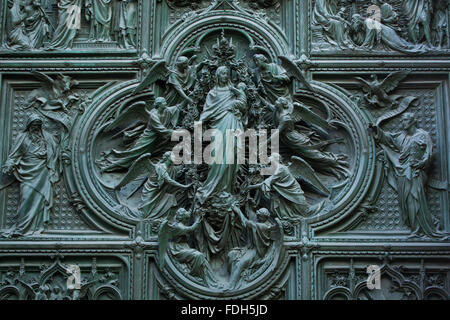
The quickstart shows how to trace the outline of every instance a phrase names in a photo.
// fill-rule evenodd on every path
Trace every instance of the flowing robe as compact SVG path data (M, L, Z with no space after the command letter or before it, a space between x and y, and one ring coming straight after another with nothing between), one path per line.
M96 41L111 41L111 36L110 31L111 33L112 11L112 0L95 0L90 3L92 3L95 22L96 30Z
M430 28L429 24L430 22L430 13L431 5L430 0L403 0L403 12L407 18L408 24L408 31L411 39L417 43L421 35L420 30L420 25L422 24L424 28Z
M20 204L17 212L18 218L15 230L16 233L23 234L43 231L45 223L49 221L50 212L53 206L53 184L59 181L58 158L57 147L51 135L43 131L43 139L40 141L33 141L28 132L23 133L18 139L7 160L9 164L13 164L17 169L14 174L20 183Z
M344 22L340 20L337 14L337 4L336 0L316 0L315 6L313 12L312 20L313 24L322 26L323 29L327 38L327 41L332 44L341 47L346 47L350 43L348 37L346 30L346 26Z
M136 160L145 153L150 153L154 154L160 152L167 151L171 147L170 138L171 140L170 130L174 128L178 122L179 114L179 107L177 106L166 108L161 115L157 109L150 111L147 127L139 138L133 143L129 149L122 151L113 149L106 157L106 159L109 164L103 170L106 172L110 172L129 168L135 160Z
M298 131L295 127L295 122L289 113L278 117L279 129L281 141L295 153L310 163L313 168L317 169L332 168L336 166L338 159L334 153L318 151L318 145L314 145L309 136Z
M230 130L243 130L243 125L239 115L239 109L242 113L246 106L246 101L245 97L237 98L229 87L222 88L216 87L209 92L206 101L202 114L201 113L200 121L209 123L211 129L216 129L222 135L223 141L222 147L215 143L213 152L223 152L222 163L213 162L210 166L207 178L198 192L198 198L202 204L210 195L225 192L232 194L234 189L239 168L235 156L233 164L227 164L227 154L229 159L232 154L236 155L240 144L235 137L234 141L227 141L227 133Z
M166 164L162 163L159 163L155 165L156 176L148 178L147 182L145 183L142 195L142 204L140 208L144 214L144 219L151 218L159 218L168 213L170 209L177 205L177 201L174 194L175 190L174 187L169 183L174 181L175 171L167 168Z
M9 29L8 40L8 45L14 49L32 49L41 48L46 40L48 39L49 30L49 26L43 19L42 12L39 11L36 6L29 4L24 6L22 11L18 1L16 1L10 10L8 18Z
M300 185L293 175L290 173L289 168L280 164L275 174L264 181L263 188L263 193L265 193L267 197L272 199L271 203L272 209L271 211L276 212L278 216L281 220L297 221L302 217L308 216L314 213L309 204L308 204ZM275 198L268 193L272 190L272 194L275 194Z
M416 45L409 42L400 37L393 28L380 23L372 19L369 18L364 21L364 27L365 31L364 38L362 42L361 46L365 47L372 48L377 45L377 39L380 39L383 44L392 49L403 53L412 54L419 54L424 53L428 50L425 45Z
M190 271L191 275L200 277L210 286L215 286L216 281L215 280L205 255L199 251L189 246L188 239L189 234L193 232L197 226L195 224L192 226L187 226L181 223L172 223L170 225L171 241L169 245L169 249L171 254L178 262L186 265Z
M261 72L260 79L266 93L267 98L270 103L274 104L278 98L283 97L289 100L292 100L289 88L289 76L284 68L274 63L268 63L266 71ZM284 80L277 80L273 81L275 77L282 77Z
M196 79L196 66L188 66L184 73L179 71L175 69L170 71L170 74L168 80L169 88L165 95L168 105L172 105L181 103L185 103L185 99L179 94L175 87L178 87L178 90L183 90L187 96L190 90L194 87Z
M121 38L123 42L120 44L126 47L131 45L136 47L137 9L137 2L134 0L118 0L115 4L113 12L113 28L116 35L118 42Z
M56 29L51 43L49 49L65 49L71 47L79 29L82 28L78 22L82 23L81 22L81 14L82 0L59 0L58 6L59 12L58 25ZM81 10L77 10L78 7Z
M388 183L398 193L400 209L403 221L414 232L420 232L430 236L437 236L436 228L433 223L431 214L428 208L425 192L426 175L424 171L431 161L432 153L432 143L430 135L425 131L418 128L414 134L410 135L403 132L399 133L388 133L378 130L377 139L381 144L389 161L389 166L387 170ZM415 161L421 162L421 166L413 169L412 164Z

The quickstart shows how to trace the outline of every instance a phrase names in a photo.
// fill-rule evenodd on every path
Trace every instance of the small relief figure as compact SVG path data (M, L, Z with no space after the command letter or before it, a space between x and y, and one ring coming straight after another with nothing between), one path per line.
M236 211L243 226L250 231L250 240L247 247L233 249L229 252L230 278L228 290L236 290L244 280L248 279L250 275L267 261L271 261L281 248L279 246L283 238L283 230L281 224L278 220L271 219L269 209L263 208L256 211L256 221L248 220L238 207ZM274 246L277 242L278 246Z
M257 68L256 77L256 85L257 83L260 98L263 102L267 101L271 104L275 104L275 101L280 97L287 98L290 102L292 99L290 89L292 83L291 78L292 76L296 79L308 89L314 91L312 87L306 79L296 63L287 57L283 56L277 57L281 60L281 65L269 61L267 57L263 54L256 54L252 57ZM265 112L264 117L265 121L269 123L273 121L271 112Z
M353 14L351 22L350 35L354 43L359 47L365 49L372 50L379 45L381 45L396 51L407 54L421 54L430 50L425 44L414 44L407 41L402 38L397 34L396 30L391 27L373 19L372 17L364 18L359 14Z
M148 177L144 182L143 190L141 195L142 203L139 208L142 214L135 214L145 219L156 219L168 214L172 208L176 206L177 202L175 194L182 190L190 188L193 184L184 185L175 181L177 170L173 165L173 155L170 151L165 153L160 161L156 164L152 163L150 154L146 154L139 158L132 166L128 172L116 187L117 190L133 181L144 172Z
M125 130L124 135L130 137L139 137L133 140L129 147L124 150L112 150L108 153L103 155L97 162L101 168L102 172L115 172L127 169L141 156L146 153L156 154L170 150L171 146L171 139L172 133L178 122L180 111L180 105L168 107L164 97L155 98L154 107L151 111L146 110L149 116L148 123L143 126L136 126Z
M448 0L434 0L434 11L432 27L433 33L433 40L435 45L440 49L447 45L448 47L448 18L447 16L450 9Z
M403 0L403 12L407 18L408 24L408 33L411 41L415 44L422 43L424 38L427 45L430 47L432 46L431 31L431 13L433 8L432 5L431 0Z
M7 46L12 49L24 50L33 49L38 49L43 47L45 42L49 40L50 29L51 23L43 9L39 0L15 0L9 12L7 23L8 35L7 42Z
M35 296L34 300L49 300L48 298L50 290L50 289L47 285L43 284L41 285L40 285L36 293L35 292Z
M348 35L349 24L343 17L343 11L338 9L338 0L316 0L312 17L312 22L314 25L321 26L327 42L342 49L348 48L353 49L354 47Z
M371 18L375 20L380 21L381 23L390 27L398 32L401 32L401 30L398 26L398 20L399 18L397 13L391 4L385 2L385 3L379 0L371 0L373 6L368 7L368 11L370 11ZM375 28L378 25L374 25Z
M324 147L336 141L323 141L317 140L315 143L312 139L314 132L310 129L305 129L305 132L301 132L295 124L301 121L305 121L309 124L315 125L324 129L333 128L328 122L311 111L305 106L298 103L292 103L284 97L276 99L275 106L268 104L269 108L273 111L275 122L280 135L280 141L294 153L303 159L309 162L314 169L325 173L335 175L338 179L345 178L348 174L346 156L342 154L336 155L330 152L322 151Z
M204 203L209 196L223 192L233 193L239 169L239 164L234 161L230 161L230 155L234 155L235 147L238 141L233 142L226 138L230 130L239 130L243 131L243 127L242 115L246 112L247 102L245 94L242 89L236 89L231 82L230 75L230 69L225 66L220 66L216 72L216 84L208 93L204 107L200 117L200 121L207 124L209 129L214 129L221 134L223 143L219 145L218 142L214 147L214 161L210 165L207 178L199 189L197 197L200 203Z
M421 129L417 128L415 115L412 113L404 113L401 119L403 131L394 133L385 132L377 126L371 126L371 131L374 137L383 149L388 161L387 176L389 185L398 193L400 209L403 221L412 231L411 237L418 236L439 237L443 237L443 234L436 230L432 214L428 207L425 192L425 187L427 179L426 171L430 164L433 150L432 141L429 133Z
M112 0L86 0L85 4L86 8L86 20L90 22L90 26L89 39L101 42L107 42L111 41L111 30L113 13L112 6Z
M115 5L114 15L113 22L114 33L118 43L120 47L125 49L136 48L137 44L137 15L138 5L136 0L118 0Z
M194 88L198 73L204 65L204 62L195 65L196 55L190 58L183 56L178 57L177 60L173 66L169 68L164 60L155 64L149 71L146 77L136 89L134 93L137 93L147 88L152 84L159 80L165 82L167 86L167 89L164 95L166 98L169 105L183 103L183 108L188 104L193 104L194 102L193 97L190 97L191 92Z
M217 281L204 254L189 245L190 236L197 232L199 226L203 218L203 215L196 215L194 224L190 225L191 215L186 209L180 208L173 217L164 220L160 227L159 236L159 266L163 270L168 253L179 263L185 266L189 274L195 277L202 279L205 285L209 287L218 287Z
M290 98L291 95L289 90L290 80L286 70L281 66L274 63L269 62L266 56L262 54L255 54L253 59L258 69L258 84L260 87L260 89L271 103L274 103L278 97L283 97Z
M61 49L65 49L72 48L73 42L78 33L81 28L81 16L82 0L59 0L58 5L59 11L58 24L54 33L53 38L49 46L49 50Z
M292 163L289 167L281 163L281 156L274 152L269 159L274 166L275 164L274 173L261 183L249 186L249 190L256 189L261 189L265 197L270 200L271 206L271 211L276 213L278 217L282 220L295 223L299 222L301 218L315 215L323 208L324 202L318 204L313 206L308 203L305 197L304 192L296 178L297 177L305 179L313 185L319 190L327 189L318 178L311 167L304 161L297 157L292 157Z
M14 227L5 233L5 236L17 236L42 233L46 224L49 221L50 213L54 204L53 197L54 186L60 179L59 160L58 147L54 140L53 136L45 131L42 127L43 123L40 117L36 115L32 115L28 120L23 133L19 135L13 147L3 168L3 173L9 175L14 175L15 179L20 183L20 201L17 213L17 221ZM8 186L15 180L9 180L9 184L0 185L0 190Z
M368 102L369 105L375 108L394 108L397 104L396 98L399 96L390 96L389 94L397 88L401 81L402 81L408 76L410 72L406 71L397 71L399 72L394 72L387 76L384 80L380 81L376 74L372 75L370 80L366 80L360 77L356 77L356 80L361 84L362 88L365 93L364 99Z

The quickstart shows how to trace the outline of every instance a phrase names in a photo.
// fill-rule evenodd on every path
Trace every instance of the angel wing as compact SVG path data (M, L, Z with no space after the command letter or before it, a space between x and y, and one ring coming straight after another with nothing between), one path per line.
M54 79L53 79L49 76L43 73L38 71L32 70L31 72L33 75L34 76L44 84L49 86L52 87L54 83Z
M318 126L322 128L334 129L333 128L333 127L329 122L310 110L309 108L299 103L295 102L293 104L293 108L292 113L291 115L296 122L303 120L304 121Z
M167 250L170 238L171 238L171 228L169 224L171 220L169 216L168 218L163 221L160 227L158 235L158 243L159 261L159 265L161 270L164 268L166 255Z
M399 72L394 72L389 75L385 78L380 86L381 89L388 93L394 90L399 84L402 81L410 74L410 71L397 71Z
M148 87L150 85L159 80L166 81L168 77L169 73L169 70L164 60L157 62L149 71L147 75L144 79L134 91L133 94L136 94Z
M36 71L32 69L31 73L36 79L40 81L41 85L41 88L35 89L29 96L27 100L27 103L31 103L33 102L35 98L40 97L43 95L41 94L48 95L53 89L53 88L55 80L53 79L49 76L41 72Z
M294 156L291 159L291 163L289 167L290 172L297 178L301 177L303 179L316 188L320 191L328 195L330 192L326 186L324 185L316 174L313 168L304 160L298 157Z
M300 82L306 86L308 90L314 91L314 90L308 81L307 81L299 67L295 64L292 60L285 56L280 56L277 58L279 58L281 62L281 66L287 71L289 75L294 77L295 78Z
M362 88L365 93L369 93L372 92L372 87L370 83L364 79L360 77L356 77L355 79L360 82L360 83L362 86Z
M144 122L148 119L148 113L146 112L146 108L147 104L143 101L139 101L134 103L130 106L121 106L116 115L113 121L107 124L103 129L106 132L113 130L120 126L128 123L130 115L138 121ZM126 129L121 131L122 132L128 130L129 124Z
M127 173L122 179L116 186L115 189L119 189L138 178L142 173L146 173L149 177L150 176L156 175L155 166L150 159L151 155L152 154L148 153L143 155L135 161Z

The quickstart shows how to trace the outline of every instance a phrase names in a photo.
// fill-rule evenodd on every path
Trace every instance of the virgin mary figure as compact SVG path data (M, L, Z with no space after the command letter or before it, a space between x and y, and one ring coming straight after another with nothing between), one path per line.
M236 130L243 130L243 124L242 119L246 111L246 96L244 91L245 85L240 83L237 89L232 84L230 80L230 71L226 66L220 66L216 72L216 86L208 93L203 111L200 118L200 122L208 123L210 129L215 129L217 134L221 134L222 140L213 141L213 150L211 153L213 160L210 166L207 178L201 187L198 191L197 198L202 205L206 199L213 194L218 194L222 192L227 192L232 195L239 167L236 161L229 161L232 154L234 160L235 151L241 145L237 141L238 137L233 137L234 141L229 139L232 132L239 132Z

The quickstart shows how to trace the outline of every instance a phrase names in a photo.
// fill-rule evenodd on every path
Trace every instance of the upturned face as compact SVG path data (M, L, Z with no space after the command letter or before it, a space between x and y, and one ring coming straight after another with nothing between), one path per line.
M283 110L285 106L286 103L285 102L283 99L277 99L275 103L276 108L279 110Z
M165 99L162 100L157 103L157 107L160 108L165 109L167 107L167 103Z
M226 69L221 69L220 71L219 69L218 76L218 81L221 83L226 83L229 79L228 70Z
M259 211L257 213L257 218L259 222L266 222L268 219L267 215L263 212Z
M186 60L181 60L183 61L179 61L178 64L179 69L184 70L188 67L188 61Z
M408 130L410 128L414 125L414 121L415 121L413 117L402 117L401 121L401 125L404 130Z

